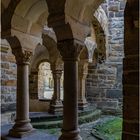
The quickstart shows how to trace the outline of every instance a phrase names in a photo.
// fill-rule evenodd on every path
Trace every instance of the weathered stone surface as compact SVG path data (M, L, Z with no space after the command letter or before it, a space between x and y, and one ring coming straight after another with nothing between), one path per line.
M107 90L106 94L106 98L113 98L111 99L116 98L122 98L122 90L111 89L113 90L109 89L111 90Z
M102 101L97 103L99 109L100 108L105 109L105 108L109 109L110 108L114 108L114 109L118 107L118 101Z
M1 108L2 118L2 122L3 124L8 123L12 121L12 117L10 116L13 114L9 112L17 110L16 109L16 76L16 67L15 58L13 54L12 53L10 46L3 40L2 41L2 48L4 48L8 50L6 51L2 51L1 56Z
M119 8L118 4L114 5L116 4L112 5L110 4L109 8L107 9L110 11L118 12Z
M120 17L124 16L124 12L122 11L118 11L120 12L116 12L115 15L116 17Z
M115 16L114 12L109 12L109 18L113 18Z
M122 71L123 71L122 67L122 63L124 55L123 51L124 51L123 47L124 25L124 19L123 14L124 12L125 2L120 0L107 0L109 1L105 1L101 6L105 11L108 16L108 32L109 30L108 39L108 44L107 49L108 47L107 54L108 52L107 60L108 61L103 64L99 64L95 65L90 64L89 67L86 85L87 93L87 97L88 101L93 102L93 101L97 103L102 101L102 99L107 98L107 103L104 102L103 104L109 105L110 100L108 99L114 99L118 100L113 104L119 104L119 107L121 107L122 101Z
M13 123L15 119L15 117L16 115L14 111L10 112L2 113L1 116L1 121L2 119L1 124L2 126L6 124Z
M2 113L6 112L15 111L16 109L16 103L10 103L8 104L2 104L1 107L1 111Z
M115 18L111 20L110 24L110 28L122 28L124 24L123 21L120 21Z
M126 5L124 1L121 1L120 4L120 10L124 10L125 9L125 5Z
M16 98L16 94L8 94L4 93L6 94L1 94L1 102L4 103L15 102Z

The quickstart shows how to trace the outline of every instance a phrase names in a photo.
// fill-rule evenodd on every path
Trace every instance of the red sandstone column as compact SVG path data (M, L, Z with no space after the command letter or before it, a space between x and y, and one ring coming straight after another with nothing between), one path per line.
M63 58L64 62L64 105L63 114L64 116L63 121L62 134L59 139L60 140L80 140L82 139L79 134L78 123L78 54L79 54L81 50L81 46L79 45L74 45L73 40L71 41L66 41L59 43L58 42L58 47Z
M123 70L124 68L123 75L123 96L124 94L123 101L123 129L122 140L136 140L140 139L139 130L140 123L139 120L139 0L128 0L126 5L124 19L125 19L124 30L124 55L125 53L124 63Z
M61 69L57 69L54 65L54 68L52 65L52 71L54 82L54 91L52 99L50 104L50 108L49 112L54 114L57 113L62 113L63 109L63 105L61 100L60 97L61 92L60 89L61 84L59 83L61 83L60 79L61 81L62 71Z
M16 51L15 53L14 51L17 63L17 92L16 109L16 117L15 124L11 130L9 131L9 135L13 137L22 137L33 131L32 125L30 124L29 113L29 68L29 62L31 54L31 52L26 52L28 51L21 52L23 53Z
M78 63L79 79L78 77L79 81L79 90L78 94L79 92L78 97L78 107L80 110L84 110L87 106L87 101L85 95L85 82L88 72L88 61L86 60L80 60Z

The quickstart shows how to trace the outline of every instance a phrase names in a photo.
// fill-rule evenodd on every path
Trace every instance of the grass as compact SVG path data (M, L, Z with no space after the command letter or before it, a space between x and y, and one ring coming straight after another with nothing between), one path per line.
M101 124L96 126L95 128L97 133L103 138L106 140L121 140L122 125L122 119L117 117L116 118L109 120Z

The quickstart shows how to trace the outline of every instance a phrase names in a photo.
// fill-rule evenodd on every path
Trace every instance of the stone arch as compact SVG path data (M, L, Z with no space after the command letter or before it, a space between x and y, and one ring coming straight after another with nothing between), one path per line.
M32 56L30 68L30 73L29 77L30 81L29 79L30 83L29 81L30 86L29 86L30 88L29 89L30 99L38 99L38 77L39 67L40 63L44 62L49 61L49 53L46 47L43 46L39 44L36 48L34 52L34 55Z
M34 52L34 54L31 61L30 74L30 111L46 111L49 109L50 99L42 99L38 98L42 96L39 96L39 91L38 93L39 89L38 85L39 79L38 75L39 69L39 65L44 62L47 62L51 64L52 63L56 63L60 64L61 63L57 63L61 61L59 57L58 59L59 54L58 56L58 50L57 50L55 41L53 40L49 37L53 43L51 45L50 39L46 40L46 44L47 44L46 46L39 44L36 48ZM33 106L34 106L34 102L35 103L39 106L41 107L37 107L36 110L35 110ZM48 108L45 107L47 106Z
M93 14L99 6L103 1L104 0L92 0L82 1L82 2L79 0L76 1L72 0L70 1L66 1L65 10L66 15L70 16L84 24L89 25L92 20L91 21L92 17Z
M59 67L63 62L62 61L61 56L57 48L57 44L56 44L55 40L54 40L50 37L47 35L43 35L43 43L44 45L39 44L35 49L34 52L34 54L31 60L30 73L30 79L31 83L30 87L34 87L30 89L30 97L33 99L38 99L37 92L38 94L38 88L34 88L37 87L38 87L38 73L39 69L38 69L40 64L43 62L49 62L52 66L53 64ZM34 93L31 92L33 91Z
M97 9L101 2L103 2L102 0L98 1L92 0L85 1L87 2L82 1L82 4L80 0L76 1L76 5L74 0L70 1L63 0L62 2L58 1L59 5L56 5L55 2L53 2L47 1L47 2L49 9L48 8L49 13L48 22L48 26L53 28L56 34L58 42L64 40L70 39L74 41L78 40L78 42L82 44L84 41L85 37L89 34L90 30L90 25L89 27L92 17L92 12L93 12ZM88 17L88 21L87 19L86 17ZM60 28L61 26L61 30ZM72 9L74 10L71 10ZM72 12L69 12L70 11Z
M80 53L80 57L79 55L80 60L83 59L89 60L87 59L89 59L88 55L88 51L87 47L84 47L82 51Z
M53 98L51 97L53 94L53 90L54 92L53 86L54 88L53 76L50 63L44 60L39 64L38 69L39 67L38 78L38 96L39 100L42 99L47 98L45 99L50 100ZM46 86L47 88L47 94L46 91ZM49 90L49 94L48 94L48 90ZM48 96L50 94L52 95ZM50 91L51 89L51 93Z
M47 11L48 11L47 5L45 0L40 0L30 1L22 0L17 6L15 10L15 12L12 19L12 28L22 32L36 36L41 36L42 29L44 24L46 23L47 19L46 17L46 21L39 21L43 24L41 25L38 24L40 23L38 22L37 22L42 14L44 13L47 14L43 16L47 17L48 13ZM45 22L43 23L41 22Z
M36 70L38 67L40 62L44 60L47 61L45 60L49 61L50 57L49 53L46 47L42 45L39 44L34 51L34 54L31 60L30 72L31 71Z
M99 7L95 12L92 20L92 24L94 29L95 37L96 35L97 48L95 52L96 53L97 51L98 60L96 60L100 63L104 62L105 58L106 60L108 56L108 20L105 12L100 5Z
M17 5L19 4L20 0L18 1L11 1L13 0L10 1L6 0L2 0L1 4L2 3L3 10L2 11L1 21L2 27L1 25L2 31L2 38L6 38L6 37L11 35L11 23L12 17L16 8Z
M6 1L2 1L4 9L2 15L2 37L7 39L8 41L11 36L16 36L16 38L20 41L21 45L22 48L27 49L33 50L38 43L42 43L41 34L42 36L42 30L47 21L47 17L45 22L44 18L45 16L46 18L48 13L47 10L47 5L45 0L41 0L41 1L36 0L26 1L27 0L14 1L10 0L12 1L7 1L10 3L6 3ZM42 18L39 17L43 14L43 16ZM46 13L44 14L42 13Z
M47 49L49 51L50 57L50 62L53 63L58 63L56 62L61 63L62 63L62 58L60 54L60 53L57 48L57 44L54 39L53 39L46 34L44 34L42 38L43 38L43 44Z
M100 5L99 8L95 11L94 16L95 18L93 20L96 18L100 24L101 27L104 32L104 34L108 34L108 19L106 14L104 10Z
M9 23L8 23L11 28L11 20L13 29L15 29L23 32L37 37L41 36L42 26L42 25L47 23L44 20L44 18L39 18L43 16L40 15L44 15L45 18L48 17L48 23L49 27L53 27L57 37L57 40L73 39L74 38L80 41L84 41L85 35L86 37L90 29L89 28L87 23L86 27L83 21L87 16L87 13L89 13L93 12L94 10L92 9L97 9L97 8L102 1L103 0L97 1L87 1L82 3L82 6L76 8L81 12L81 16L76 16L81 18L80 19L74 18L72 19L77 19L73 22L69 21L71 20L69 17L69 19L65 21L66 17L72 15L68 13L67 14L67 9L71 8L71 6L75 7L73 4L75 1L70 2L65 0L61 1L59 5L56 5L55 2L42 0L40 1L37 0L33 1L28 1L22 0L17 2L16 3L15 1L14 6L9 4L9 7L12 8L13 13L10 14ZM17 32L13 31L12 35L18 34L16 35L20 36ZM57 27L60 27L61 24L63 26L64 30ZM74 32L74 28L76 25L77 30L78 31ZM54 23L55 20L55 23L57 18L57 24L55 24ZM47 6L48 4L49 9L47 11ZM80 28L84 29L83 30L82 32ZM83 11L80 10L82 7ZM80 37L80 33L81 35L83 37ZM88 16L92 14L88 14ZM41 26L39 25L41 22ZM41 20L43 21L38 21ZM81 22L76 22L79 21ZM63 31L64 33L61 32ZM47 1L47 5L46 4Z

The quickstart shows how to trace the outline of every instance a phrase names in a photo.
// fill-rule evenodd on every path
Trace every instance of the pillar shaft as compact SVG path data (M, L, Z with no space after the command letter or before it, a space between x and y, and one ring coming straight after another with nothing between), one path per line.
M30 81L29 79L30 83L29 81L29 98L32 99L38 99L39 98L38 95L38 71L32 71L29 77Z
M13 137L22 137L28 134L33 131L32 125L30 124L29 113L29 72L28 67L29 69L29 63L26 61L21 60L23 59L19 59L17 62L17 92L16 109L16 117L15 124L11 130L9 131L9 135Z
M78 66L79 70L79 79L78 77L79 81L79 87L78 102L78 107L80 110L84 110L87 106L87 102L85 92L85 83L87 75L88 71L87 73L88 69L88 62L83 62L82 60L80 61L79 62L79 68Z
M71 41L65 41L64 44L59 44L58 48L59 48L64 61L64 98L63 117L63 121L62 134L59 139L60 140L80 140L82 139L79 134L78 123L78 56L81 50L81 47L83 46L73 44L73 42Z
M64 119L63 128L66 130L77 130L78 123L77 104L77 86L78 88L77 82L78 78L77 71L78 67L76 66L78 65L77 61L75 62L69 62L65 61L64 64L64 70L65 68L64 77L64 94L65 92L64 97Z
M60 138L60 140L79 140L81 139L79 135L78 136L79 131L78 126L78 101L77 103L78 95L78 82L77 84L78 78L78 62L76 61L64 61L64 94L64 109L63 113L64 117L63 122L62 134Z
M53 68L52 71L54 82L54 91L52 99L50 103L50 107L49 112L54 114L57 113L62 113L63 109L63 105L61 100L60 97L61 92L60 87L61 83L60 85L61 74L62 76L62 70L59 70L55 68Z
M28 80L29 82L28 75L28 64L24 64L20 65L18 63L17 68L17 80L18 78L17 87L17 107L16 105L17 109L17 121L20 120L26 120L28 119L29 121L29 85Z
M54 85L54 99L56 100L60 100L60 93L61 95L60 90L60 81L62 73L62 71L60 70L55 70L51 73L53 73Z

